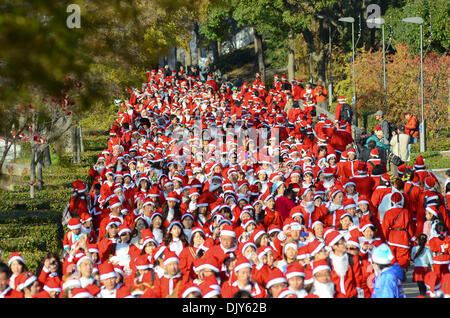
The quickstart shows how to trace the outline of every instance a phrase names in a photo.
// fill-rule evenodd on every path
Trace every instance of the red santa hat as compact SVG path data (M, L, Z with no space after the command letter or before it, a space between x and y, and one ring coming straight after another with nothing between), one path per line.
M312 256L316 255L317 253L325 247L325 245L324 243L316 239L314 240L305 246L307 246L307 250L309 255Z
M200 293L198 294L202 295L202 291L201 290L198 286L193 283L189 283L191 284L187 284L185 288L182 293L182 298L187 298L189 294L194 293L192 292Z
M275 224L271 224L271 226L270 224L267 230L267 234L270 235L275 234L273 233L278 233L282 231L279 226Z
M335 230L334 230L329 233L327 233L325 240L327 247L331 247L335 245L340 239L344 237L341 233Z
M246 257L242 255L239 255L236 260L235 269L234 267L234 272L236 273L240 270L244 268L252 268L252 265L251 265Z
M420 155L416 158L416 159L414 167L414 169L419 169L417 170L423 169L425 168L424 157Z
M365 162L359 162L358 165L357 170L358 174L366 174L368 170L367 165Z
M305 277L305 271L303 265L297 262L294 262L287 266L285 275L286 279L289 279L295 277Z
M370 155L374 157L379 158L379 153L378 148L374 147L376 148L374 148L370 151Z
M84 253L77 253L76 256L76 266L79 267L83 261L88 260L89 260L92 264L93 262L92 258L87 255Z
M331 269L326 259L319 259L321 260L317 260L312 263L313 273L313 275L315 275L319 272L323 270L326 270L331 271Z
M435 187L436 180L432 177L431 176L427 176L424 180L424 185L426 189L431 189Z
M280 283L286 283L287 285L287 281L280 269L276 268L271 269L267 278L266 288L269 289L273 286Z
M153 259L156 260L160 257L162 256L165 251L167 247L164 245L160 245L160 246L153 250Z
M74 288L71 290L72 296L71 298L78 298L76 299L85 298L94 298L94 297L86 288L76 287L78 288Z
M296 292L286 287L287 288L282 289L278 295L277 299L278 298L298 298Z
M231 225L225 224L227 225L224 225L220 232L220 236L225 236L236 237L236 233Z
M176 254L173 252L169 250L165 252L163 265L165 266L173 262L179 263L179 260Z
M178 203L180 202L180 198L178 194L174 191L170 192L166 197L166 200L169 201L174 201Z
M26 272L19 274L16 280L17 291L21 291L25 288L33 284L37 279L37 277L31 272Z
M197 258L194 262L194 271L197 272L204 269L210 269L216 273L220 273L219 266L217 259L215 258L211 255L210 256L206 255L206 256L199 258Z
M259 200L261 200L263 203L264 204L273 197L269 191L269 189L267 189L262 195L261 193Z
M79 219L77 218L71 218L68 223L68 228L71 230L81 229L81 223Z
M363 204L365 204L370 205L369 198L365 195L362 194L358 196L358 203L357 203L358 205Z
M131 229L126 225L125 224L121 224L119 227L118 231L118 235L120 236L125 233L131 233Z
M361 248L361 247L357 238L352 236L353 237L351 237L346 241L347 245L351 245L359 249Z
M345 198L343 203L344 207L344 211L345 210L352 208L356 208L357 207L353 198Z
M100 278L100 280L105 280L111 278L116 278L117 276L117 274L112 263L108 262L101 263L98 267Z
M396 191L397 192L392 193L391 198L391 207L403 207L404 201L403 195L400 192Z
M115 207L119 207L123 204L122 203L120 199L117 195L113 195L113 197L112 195L109 201L110 205L110 209Z
M359 230L361 233L365 231L368 227L373 227L371 228L375 229L374 223L373 225L370 221L366 220L364 221L362 221L359 225Z
M107 232L110 227L110 226L115 225L118 227L121 225L121 222L119 218L113 218L111 219L110 219L105 228L105 229Z
M437 208L435 207L437 206L431 205L433 206L428 206L426 207L426 211L430 213L436 217L440 216L439 215L439 212Z

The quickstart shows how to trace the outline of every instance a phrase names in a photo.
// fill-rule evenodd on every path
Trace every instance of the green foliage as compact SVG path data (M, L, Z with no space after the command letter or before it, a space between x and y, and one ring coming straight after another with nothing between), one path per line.
M232 11L231 7L226 7L222 6L220 7L210 7L208 10L207 20L201 24L199 30L200 34L204 36L209 40L214 41L218 41L223 42L231 36L232 28L234 21L232 18Z
M420 57L412 52L407 45L396 43L396 53L387 56L386 71L387 91L386 106L384 102L382 60L382 51L372 51L366 52L362 50L356 54L355 64L356 76L357 109L360 116L366 116L380 109L386 111L386 118L396 125L405 124L403 116L399 116L404 110L411 110L420 119L420 90L419 73ZM449 76L449 55L440 56L435 53L430 53L424 60L424 112L427 123L427 133L430 138L434 138L444 133L448 126L448 85L447 80ZM351 102L352 90L352 63L345 64L342 74L346 75L335 86L334 92L336 96L343 95Z
M424 21L423 28L424 50L428 46L431 33L432 32L431 42L429 50L441 53L447 52L450 47L450 39L448 35L450 31L450 7L448 1L444 0L414 0L405 2L404 6L395 8L391 6L384 15L386 23L392 23L395 38L397 42L406 43L417 55L420 51L420 44L419 25L403 22L402 19L408 17L421 17Z

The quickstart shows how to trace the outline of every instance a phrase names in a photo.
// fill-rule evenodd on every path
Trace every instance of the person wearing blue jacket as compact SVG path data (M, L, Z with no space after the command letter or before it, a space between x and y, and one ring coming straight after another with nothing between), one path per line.
M376 277L374 280L374 285L371 298L406 298L402 285L403 273L402 269L397 262L392 265L391 263L394 257L388 245L384 243L373 249L372 254L372 259Z

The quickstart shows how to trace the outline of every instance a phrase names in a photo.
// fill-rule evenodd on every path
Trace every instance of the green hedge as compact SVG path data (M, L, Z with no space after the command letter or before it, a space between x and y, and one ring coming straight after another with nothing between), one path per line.
M29 269L35 273L43 257L49 252L53 252L61 255L62 251L62 241L64 233L60 223L60 215L54 212L42 211L31 215L29 211L10 211L0 213L0 248L4 253L4 259L8 259L11 252L19 252L24 258Z
M107 148L107 144L109 137L110 136L91 136L83 138L83 142L85 150L95 150L100 151L106 148Z
M85 182L90 181L88 173L89 169L95 162L101 150L105 148L107 143L107 136L103 131L97 135L87 136L85 140L85 151L82 155L81 165L72 164L72 154L64 154L52 159L54 164L43 170L44 178L44 189L40 191L36 190L35 198L30 200L29 195L30 188L29 184L30 176L25 176L22 180L22 184L16 185L12 191L0 191L0 247L6 260L12 252L19 252L24 258L29 269L35 273L46 254L52 252L63 255L62 242L64 234L64 230L61 225L61 219L62 213L72 194L71 186L74 180L79 179Z

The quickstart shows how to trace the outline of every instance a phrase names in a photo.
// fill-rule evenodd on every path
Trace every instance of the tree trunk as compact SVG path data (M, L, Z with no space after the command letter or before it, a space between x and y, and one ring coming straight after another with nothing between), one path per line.
M79 133L80 151L82 154L84 151L83 135L83 133L82 127L80 124L79 129Z
M78 126L74 125L71 130L72 148L73 158L73 162L74 164L78 164L79 163L77 159L78 158L77 154L78 150L78 136L77 127Z
M295 74L295 60L294 41L294 37L291 31L288 36L287 42L288 56L288 78L289 82L294 78Z
M253 27L254 37L254 45L255 55L259 54L258 53L258 42L256 38L256 34L257 32Z
M196 65L199 66L200 62L201 55L200 38L199 27L198 23L195 23L194 28L195 40L195 44L197 52L197 61Z
M213 55L213 63L216 63L218 59L219 54L218 49L218 43L217 41L213 41L212 47Z
M185 51L185 62L186 70L187 72L192 64L192 56L191 51L190 40L188 43L188 47Z
M222 47L221 45L221 41L217 41L217 52L218 58L221 54Z
M318 60L317 61L317 72L318 80L320 80L324 83L325 83L326 73L327 58L326 54L323 54L323 51L319 56Z
M35 192L36 174L36 163L35 159L36 155L36 151L34 146L32 146L31 160L30 163L30 198L33 199L35 198Z
M264 83L265 81L265 67L264 56L262 40L262 35L260 35L255 29L254 34L255 38L255 42L257 46L257 50L256 54L257 54L258 69L261 74L261 78Z

